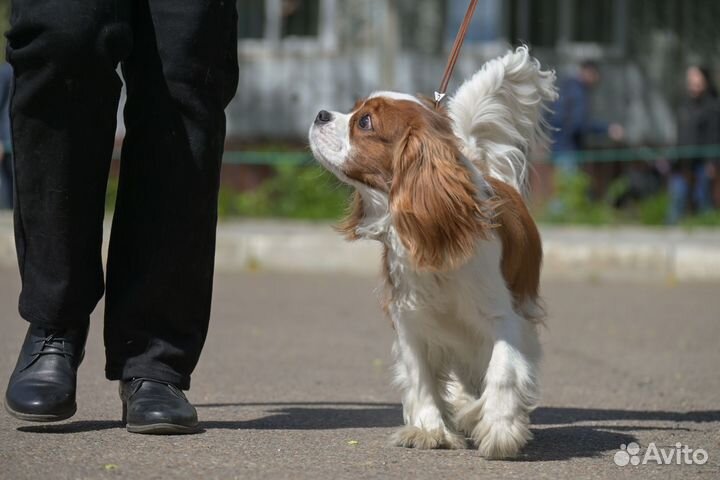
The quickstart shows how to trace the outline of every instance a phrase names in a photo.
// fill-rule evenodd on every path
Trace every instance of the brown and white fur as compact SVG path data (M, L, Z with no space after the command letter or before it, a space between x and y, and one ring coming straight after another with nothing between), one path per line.
M524 46L490 62L459 88L445 111L413 96L381 91L357 103L350 114L322 111L309 131L310 144L316 159L336 176L357 189L350 213L339 229L349 238L376 239L384 244L385 306L396 331L394 349L396 378L401 390L405 425L392 437L396 445L420 448L458 448L466 446L466 435L487 458L514 457L531 437L528 418L538 399L537 371L540 354L537 328L543 317L538 291L542 251L540 236L522 198L530 148L547 141L542 120L544 105L556 98L554 72L543 71Z

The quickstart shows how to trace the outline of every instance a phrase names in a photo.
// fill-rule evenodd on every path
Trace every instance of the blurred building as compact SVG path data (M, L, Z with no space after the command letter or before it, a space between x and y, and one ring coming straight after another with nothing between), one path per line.
M391 89L431 96L441 79L448 52L468 4L468 0L239 0L238 52L241 72L238 94L229 108L229 137L255 140L302 140L316 112L322 108L345 110L358 98L378 89ZM673 109L682 89L684 66L693 61L717 66L720 38L716 24L720 14L720 2L713 0L481 0L455 72L454 83L472 74L483 62L504 52L511 44L528 43L544 64L557 70L560 75L570 74L579 60L592 58L601 64L604 78L598 96L597 115L622 121L627 126L628 140L634 144L665 144L673 142L675 127Z

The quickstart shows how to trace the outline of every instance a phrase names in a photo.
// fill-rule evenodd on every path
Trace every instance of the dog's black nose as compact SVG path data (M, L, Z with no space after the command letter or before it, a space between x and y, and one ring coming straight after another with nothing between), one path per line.
M325 110L321 110L318 114L315 120L316 125L317 124L322 124L330 122L332 120L332 116L331 113Z

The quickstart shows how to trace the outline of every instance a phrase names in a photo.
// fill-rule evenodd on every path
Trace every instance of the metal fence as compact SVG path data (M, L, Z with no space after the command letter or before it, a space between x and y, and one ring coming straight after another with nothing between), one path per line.
M617 162L627 162L652 161L661 159L671 161L685 158L702 159L720 159L720 145L678 146L644 147L586 150L577 152L577 161L584 164ZM223 157L223 163L230 165L264 165L268 166L287 165L302 165L311 164L313 160L311 153L307 151L276 152L268 151L226 151ZM549 156L537 159L540 163L549 162Z

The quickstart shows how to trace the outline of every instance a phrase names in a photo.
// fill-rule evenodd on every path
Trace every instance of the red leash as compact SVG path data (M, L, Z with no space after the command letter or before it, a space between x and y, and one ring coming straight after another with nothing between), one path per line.
M458 57L467 33L468 29L476 8L478 0L471 0L471 1L460 28L454 42L439 90L435 92L435 98L436 105L437 107L446 95L448 85L453 72Z

